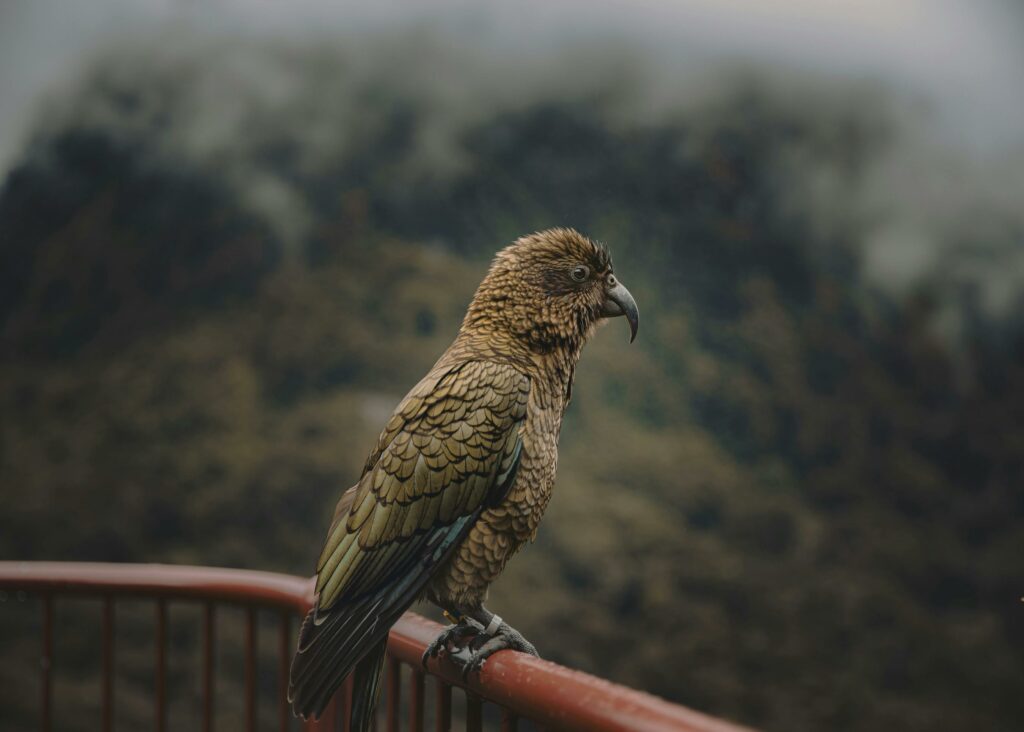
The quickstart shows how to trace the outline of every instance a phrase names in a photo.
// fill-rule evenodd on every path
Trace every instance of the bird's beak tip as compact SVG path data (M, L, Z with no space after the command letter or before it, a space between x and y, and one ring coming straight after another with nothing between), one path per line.
M634 299L627 289L620 282L616 282L615 286L607 292L607 297L603 313L604 317L626 316L630 329L630 336L629 343L634 343L637 334L639 318L638 309Z

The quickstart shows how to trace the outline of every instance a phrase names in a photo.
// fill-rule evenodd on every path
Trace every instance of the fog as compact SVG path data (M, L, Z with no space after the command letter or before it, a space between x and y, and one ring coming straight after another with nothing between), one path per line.
M302 188L257 154L269 140L284 140L294 149L299 172L315 174L359 146L361 129L373 128L389 100L361 101L372 85L418 106L417 149L401 174L443 176L460 166L459 133L478 120L549 99L601 99L610 125L643 125L690 115L730 92L739 79L758 85L777 105L873 116L893 136L866 170L851 179L829 161L795 153L790 170L794 202L824 233L858 223L864 270L880 288L901 296L925 288L939 297L942 313L935 325L954 341L962 333L967 312L996 321L1012 319L1024 285L1024 95L1019 90L1024 71L1021 17L1010 5L995 1L937 0L758 3L748 0L592 4L576 1L483 8L468 2L354 4L305 0L284 5L260 0L233 0L217 3L109 0L73 4L41 0L13 0L0 8L0 172L17 163L33 139L66 125L99 125L129 136L161 124L161 153L169 160L185 159L224 178L285 243L300 244L313 218ZM97 81L147 90L130 112L90 95Z

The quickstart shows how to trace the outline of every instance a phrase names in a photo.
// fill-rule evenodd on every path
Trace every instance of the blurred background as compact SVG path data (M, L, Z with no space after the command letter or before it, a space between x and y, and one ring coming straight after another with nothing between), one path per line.
M550 658L764 730L1012 730L1024 715L1024 143L1024 11L1008 0L834 0L507 3L290 1L4 0L0 23L0 558L198 563L311 574L335 499L354 480L388 413L449 343L493 252L521 234L552 225L572 226L607 243L644 316L633 347L621 321L607 326L585 352L563 433L558 487L537 541L515 560L492 592L491 603ZM30 728L35 697L34 646L17 621L0 621L0 719L8 729ZM95 699L82 651L69 638L57 698ZM144 726L147 685L117 691L124 728ZM60 729L96 728L89 709L62 720ZM125 668L148 657L125 638ZM184 660L176 678L195 687Z

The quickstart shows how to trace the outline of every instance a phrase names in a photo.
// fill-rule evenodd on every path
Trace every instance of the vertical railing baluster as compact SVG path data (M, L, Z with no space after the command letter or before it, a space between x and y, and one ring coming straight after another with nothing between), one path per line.
M338 728L347 731L350 727L354 693L354 676L351 672L344 680L342 690L342 698L343 702L341 718L344 724Z
M213 602L207 602L204 609L203 636L203 732L213 732L214 726L213 712L215 683L214 670L215 618L215 610Z
M387 732L399 732L400 692L400 670L399 661L388 655L387 662L387 724L386 728Z
M425 682L423 673L419 668L411 667L409 718L409 728L410 732L423 732L424 718L424 698Z
M517 732L518 728L518 717L510 710L506 708L501 708L501 732Z
M45 594L42 599L42 647L41 670L41 726L42 732L50 732L52 725L51 709L52 701L53 636L53 618L54 612L53 599L50 594Z
M156 629L155 694L155 725L157 732L166 732L167 717L166 712L166 679L167 607L165 599L159 598L156 603Z
M382 717L386 720L386 732L400 732L402 716L407 716L409 732L424 732L427 714L434 718L433 730L451 732L453 687L435 675L435 701L427 700L427 676L434 674L424 671L410 660L408 715L402 711L402 661L389 654L385 662L387 709L370 721L370 728L375 732ZM102 601L101 656L101 678L102 731L113 732L117 723L116 698L117 668L117 603L122 587L98 583L92 594ZM52 588L39 590L41 605L40 708L40 730L51 732L54 724L54 701L55 599ZM244 730L256 732L260 725L259 685L259 625L261 608L272 613L272 605L246 604L244 639ZM168 692L168 598L175 598L172 588L167 595L155 597L154 719L153 728L158 732L167 732L169 707ZM215 729L216 679L216 600L203 600L202 660L202 731L211 732ZM278 658L277 679L279 732L289 732L294 725L287 695L292 645L290 611L278 611ZM353 680L350 674L332 697L322 719L305 723L302 729L329 730L348 729L353 702ZM498 703L465 689L465 729L469 732L483 732L484 702L494 704L500 710L500 732L518 732L521 727L519 715ZM263 599L255 594L241 602L258 603ZM525 717L527 728L533 728L529 717ZM131 593L131 585L126 583L124 589ZM488 712L490 723L495 717Z
M290 664L291 647L290 632L290 615L286 611L281 613L279 624L278 673L279 732L288 732L290 725L291 716L287 698L287 694Z
M257 616L255 607L249 606L246 613L245 669L245 708L246 728L247 732L255 732L256 726L256 683L257 661Z
M435 726L436 732L450 732L452 723L452 687L445 682L439 677L437 677L436 723Z
M113 599L109 596L105 596L103 601L102 648L102 729L106 732L112 732L114 725L114 688L114 608Z
M479 696L466 690L466 732L482 732L482 702Z

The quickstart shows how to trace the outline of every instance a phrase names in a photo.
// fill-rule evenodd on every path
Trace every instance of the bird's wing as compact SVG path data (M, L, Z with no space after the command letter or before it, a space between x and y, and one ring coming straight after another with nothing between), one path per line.
M297 696L323 702L372 643L405 611L484 508L499 501L514 477L521 448L520 428L525 418L530 379L510 365L486 361L475 361L432 372L407 396L385 428L358 484L342 498L317 567L317 605L304 625L292 671L292 685L298 711L305 712Z

